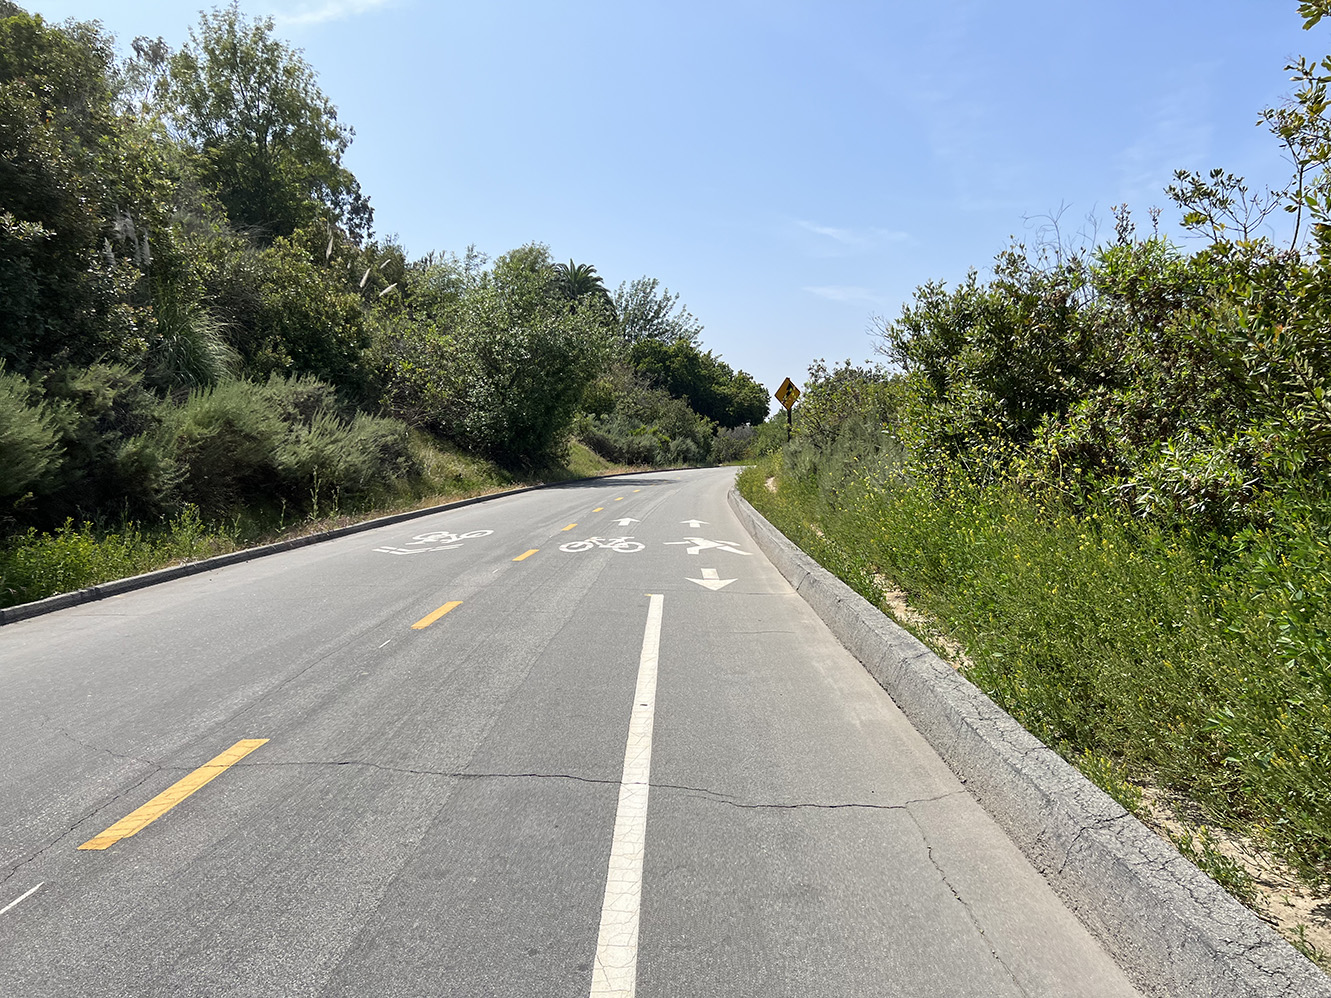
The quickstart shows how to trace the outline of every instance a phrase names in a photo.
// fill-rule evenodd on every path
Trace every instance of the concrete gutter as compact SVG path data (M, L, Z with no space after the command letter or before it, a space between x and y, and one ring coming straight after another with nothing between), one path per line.
M38 616L230 565L292 550L344 536L487 501L544 489L647 473L664 473L689 469L671 468L557 482L502 491L368 520L300 537L178 565L123 579L116 580L0 610L0 625Z
M1153 832L1031 734L933 652L796 547L732 488L729 503L759 546L844 645L863 664L1059 895L1147 996L1187 998L1331 998L1331 979Z

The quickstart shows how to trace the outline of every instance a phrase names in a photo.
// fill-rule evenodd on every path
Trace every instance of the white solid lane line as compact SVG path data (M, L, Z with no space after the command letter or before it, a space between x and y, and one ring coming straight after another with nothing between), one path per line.
M44 882L40 882L27 891L2 909L0 909L0 916L11 910L28 897L34 893L42 886Z
M664 595L651 594L627 742L590 993L591 998L632 998L636 985L636 968L655 697Z

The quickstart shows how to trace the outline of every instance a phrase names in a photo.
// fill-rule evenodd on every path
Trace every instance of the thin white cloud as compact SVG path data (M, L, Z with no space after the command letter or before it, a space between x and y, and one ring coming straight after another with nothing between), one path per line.
M818 225L814 223L802 220L797 223L806 230L832 239L838 242L848 245L857 245L863 243L863 237L859 236L850 230L846 229Z
M803 291L828 300L840 302L868 302L881 305L885 300L871 289L857 286L852 286L830 285L832 286L807 286L802 288Z
M875 227L852 229L823 225L805 220L797 220L796 224L799 228L831 241L842 251L867 251L885 243L901 242L909 238L906 232ZM828 249L824 243L823 250Z
M394 0L325 0L321 3L304 3L297 5L294 10L274 12L274 20L280 25L311 25L325 23L357 16L377 10L390 4Z

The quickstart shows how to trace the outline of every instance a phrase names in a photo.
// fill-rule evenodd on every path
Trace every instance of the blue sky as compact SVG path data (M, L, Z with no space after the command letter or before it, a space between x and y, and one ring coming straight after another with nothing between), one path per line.
M1283 66L1295 56L1331 53L1331 27L1303 32L1294 0L955 0L951 3L740 0L559 4L489 0L464 4L398 0L249 0L242 10L276 18L278 34L304 54L356 137L346 159L375 206L378 235L396 234L412 255L475 245L492 256L532 240L547 243L556 259L592 263L611 287L646 273L677 293L704 325L704 344L774 389L786 375L799 382L814 358L865 360L873 355L870 316L896 317L919 283L962 280L970 267L984 268L1012 237L1033 241L1041 217L1066 206L1061 227L1074 234L1094 213L1102 238L1112 233L1111 205L1129 203L1143 229L1154 204L1170 232L1179 215L1162 192L1174 169L1224 167L1259 185L1282 186L1289 173L1272 136L1254 124L1261 110L1290 92ZM25 7L50 19L100 19L125 50L136 35L160 36L177 48L197 21L199 3L28 0Z

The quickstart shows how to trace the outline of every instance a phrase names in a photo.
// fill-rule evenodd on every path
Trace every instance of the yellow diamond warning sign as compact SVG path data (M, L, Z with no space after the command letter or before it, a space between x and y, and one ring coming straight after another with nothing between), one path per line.
M801 393L800 389L787 377L775 392L774 397L789 411Z

